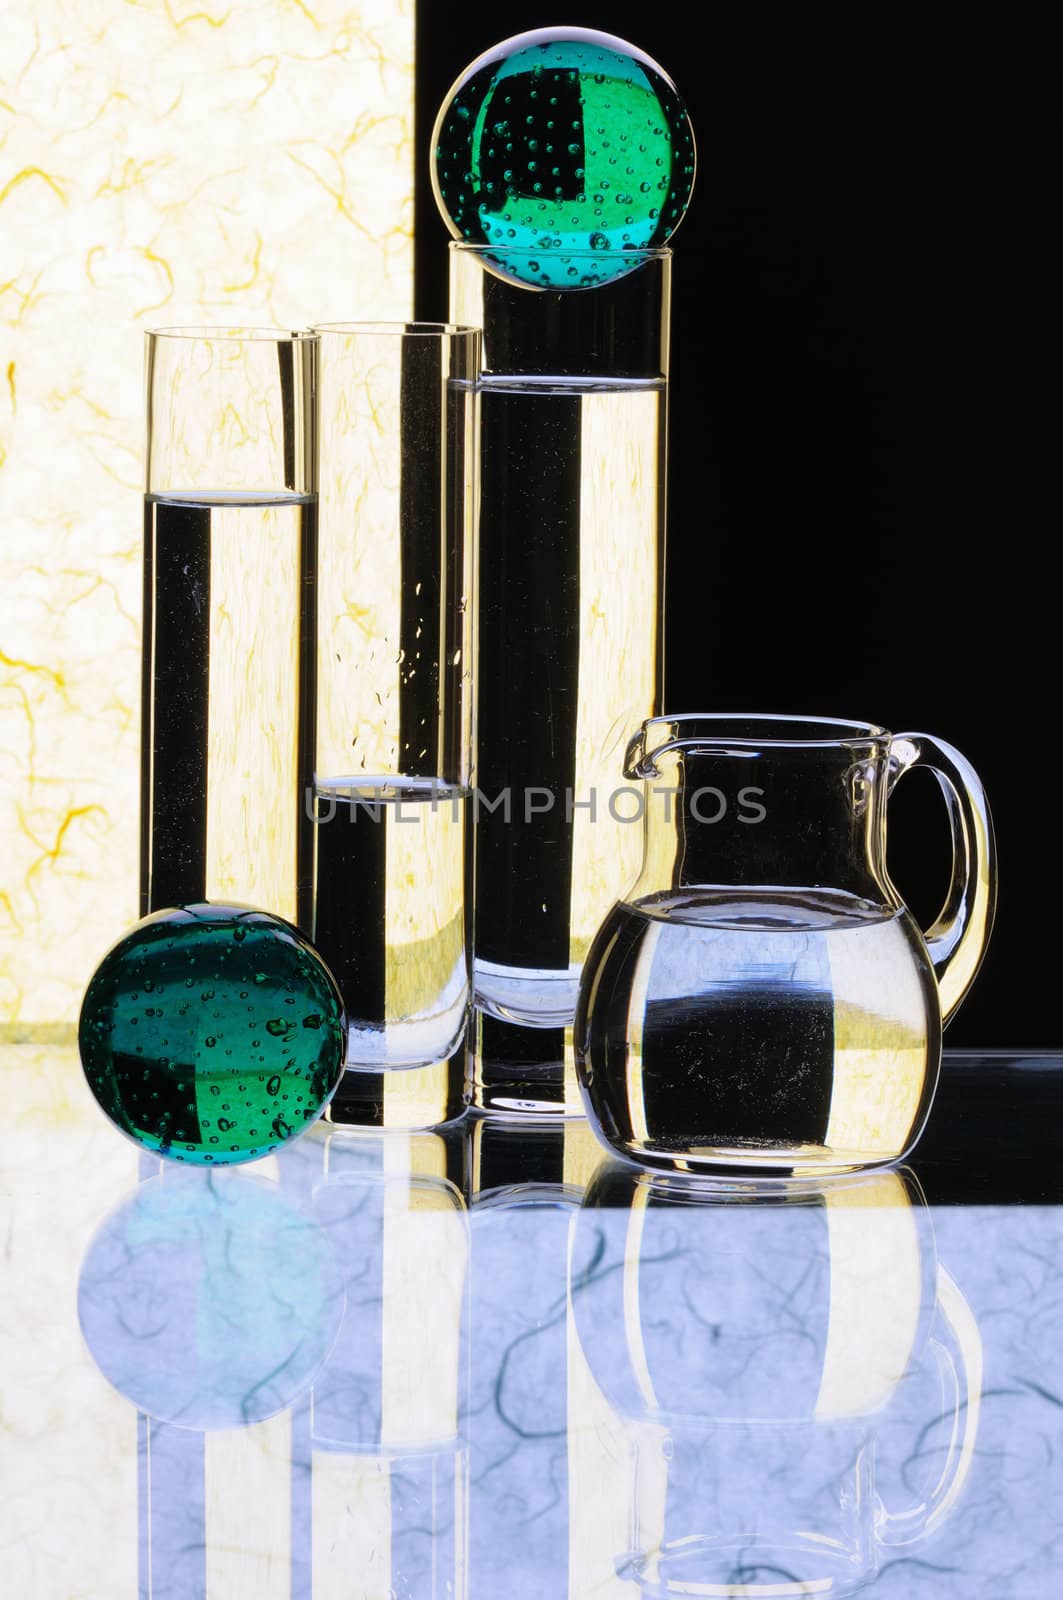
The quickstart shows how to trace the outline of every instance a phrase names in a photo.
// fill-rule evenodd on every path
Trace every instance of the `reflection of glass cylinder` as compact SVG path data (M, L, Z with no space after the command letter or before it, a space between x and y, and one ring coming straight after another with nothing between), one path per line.
M473 1492L470 1508L470 1600L495 1600L501 1594L520 1600L567 1594L569 1509L566 1385L566 1322L564 1288L569 1221L578 1199L557 1186L532 1184L495 1192L475 1205L472 1214L471 1409L469 1430Z
M279 330L200 328L148 334L141 799L141 912L210 899L251 904L308 926L313 829L303 803L312 768L314 733L314 590L317 524L314 394L317 340Z
M407 1125L437 1123L462 1109L460 1059L469 992L464 893L465 825L471 769L475 428L479 333L432 324L350 324L321 328L321 515L317 622L318 686L314 810L315 858L313 936L343 991L349 1018L348 1080L341 1098L350 1121Z
M582 1358L573 1363L574 1337L566 1297L569 1238L584 1182L599 1160L600 1149L585 1122L559 1120L548 1126L480 1118L472 1124L470 1157L471 1223L469 1592L470 1600L540 1600L546 1596L591 1595L576 1582L595 1554L609 1562L614 1546L604 1547L598 1519L602 1511L599 1436L586 1430Z
M137 1413L137 1482L139 1594L151 1595L160 1579L174 1594L200 1595L206 1593L207 1527L204 1435Z
M625 740L661 695L669 252L631 252L631 272L600 287L559 291L524 287L495 273L480 246L453 245L451 259L451 312L485 331L481 391L481 513L478 633L474 979L477 1003L497 1015L539 1026L571 1024L581 964L601 920L638 874L641 832L614 791Z
M467 1286L468 1231L462 1194L445 1175L461 1143L428 1136L331 1134L328 1141L325 1178L314 1191L315 1212L337 1245L336 1261L346 1281L346 1315L334 1348L315 1380L310 1411L314 1600L346 1600L354 1592L395 1596L397 1600L465 1600L467 1459L461 1428L464 1393L461 1341Z

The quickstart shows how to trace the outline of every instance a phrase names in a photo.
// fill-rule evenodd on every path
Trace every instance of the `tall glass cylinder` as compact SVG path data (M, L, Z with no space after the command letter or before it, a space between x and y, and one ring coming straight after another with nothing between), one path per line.
M313 831L303 800L312 775L315 705L314 591L317 529L315 406L317 339L277 329L202 327L155 330L147 334L147 428L144 563L141 854L141 912L210 899L247 903L309 926Z
M476 329L433 324L339 324L320 327L322 484L318 600L318 707L314 789L315 845L313 938L340 983L350 1019L347 1075L333 1119L409 1125L436 1123L463 1109L463 1042L469 995L463 844L472 772L472 669L475 538L474 450L480 339Z
M475 991L477 1004L498 1016L544 1028L571 1024L582 962L601 919L638 873L641 844L615 783L616 764L645 707L660 703L663 671L663 610L670 251L632 251L624 273L598 251L563 252L570 288L529 287L535 252L460 243L451 245L451 315L482 326L480 562L478 632Z

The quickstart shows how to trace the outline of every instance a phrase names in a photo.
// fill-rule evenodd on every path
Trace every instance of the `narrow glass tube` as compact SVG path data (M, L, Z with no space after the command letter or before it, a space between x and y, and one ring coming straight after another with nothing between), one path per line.
M318 657L317 737L312 812L315 824L313 938L341 985L350 1021L347 1077L332 1112L332 1120L426 1126L449 1118L463 1108L464 1038L469 992L465 889L465 831L472 777L472 644L475 540L474 451L480 340L477 330L442 324L349 324L321 326L321 521L317 623Z
M154 330L147 334L147 409L142 700L141 913L207 899L245 903L309 926L313 831L303 803L312 772L315 706L314 594L317 528L315 397L317 341L312 335L270 328L191 327Z

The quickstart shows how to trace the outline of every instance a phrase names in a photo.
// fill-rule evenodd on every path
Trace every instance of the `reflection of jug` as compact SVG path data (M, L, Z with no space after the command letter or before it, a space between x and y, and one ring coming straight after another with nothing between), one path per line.
M574 1036L587 1112L607 1143L648 1165L685 1170L724 1165L813 1173L892 1162L910 1149L922 1131L938 1079L941 1029L973 981L989 936L996 896L993 829L980 780L957 750L921 734L894 736L872 725L792 718L697 715L649 720L629 746L625 771L644 786L628 793L645 825L641 876L600 929L584 969ZM885 846L887 798L899 775L921 760L936 774L946 795L954 845L953 880L940 917L924 937L888 877Z
M981 1388L981 1342L970 1309L936 1259L928 1214L910 1174L889 1173L836 1185L713 1196L604 1166L588 1192L573 1244L570 1297L580 1343L598 1387L624 1422L634 1468L628 1467L629 1549L615 1552L616 1572L651 1597L849 1593L870 1580L883 1547L914 1542L939 1525L956 1501L972 1463ZM891 1485L891 1462L877 1459L876 1435L909 1388L918 1398L916 1423L943 1424L949 1443L934 1480L904 1491Z

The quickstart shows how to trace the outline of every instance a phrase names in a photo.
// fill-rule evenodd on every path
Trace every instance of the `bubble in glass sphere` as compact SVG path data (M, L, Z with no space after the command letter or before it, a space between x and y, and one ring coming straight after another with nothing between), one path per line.
M86 1080L101 1109L119 1129L148 1151L192 1165L232 1165L264 1156L309 1127L320 1116L343 1076L347 1026L342 1000L332 976L308 940L293 926L275 915L239 906L207 903L156 912L140 921L109 950L89 983L80 1012L79 1049Z
M485 259L505 276L541 288L576 288L609 281L633 269L632 253L662 247L679 225L689 202L695 174L695 145L689 116L672 82L649 56L615 36L576 28L554 26L507 39L474 61L453 86L438 115L432 139L432 183L445 223L456 238L491 248ZM589 267L579 255L595 252Z

